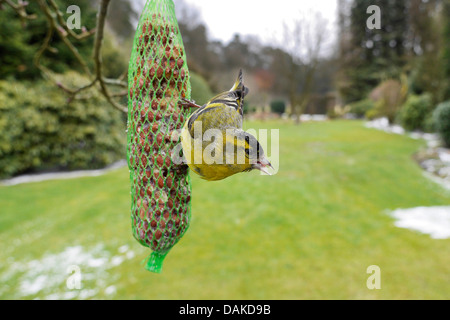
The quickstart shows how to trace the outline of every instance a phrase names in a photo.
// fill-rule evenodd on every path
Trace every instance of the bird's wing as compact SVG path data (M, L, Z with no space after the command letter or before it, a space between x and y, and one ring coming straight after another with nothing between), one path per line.
M233 106L229 106L223 103L218 103L214 103L208 104L197 110L193 113L189 119L187 124L190 135L194 138L194 134L195 122L201 122L201 128L202 136L206 130L213 129L218 129L222 131L231 128L242 128L242 116L238 113L236 111Z

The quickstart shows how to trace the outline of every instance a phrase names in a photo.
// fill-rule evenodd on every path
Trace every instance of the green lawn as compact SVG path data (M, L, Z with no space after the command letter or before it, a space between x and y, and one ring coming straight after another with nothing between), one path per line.
M53 299L278 299L450 299L450 240L433 240L427 235L395 227L386 210L419 206L446 205L450 203L449 193L423 176L421 170L411 158L424 142L365 128L359 121L335 121L320 123L305 123L299 126L277 122L249 123L246 127L280 129L280 171L274 176L261 176L256 172L240 174L220 182L207 182L193 176L192 217L191 227L166 258L162 274L154 274L145 270L142 262L150 252L132 239L130 221L130 197L128 168L124 168L99 177L43 182L0 188L0 262L0 299ZM369 265L378 265L381 271L381 290L369 290L366 285ZM72 277L67 265L77 265L81 274L81 290L67 288L66 280Z

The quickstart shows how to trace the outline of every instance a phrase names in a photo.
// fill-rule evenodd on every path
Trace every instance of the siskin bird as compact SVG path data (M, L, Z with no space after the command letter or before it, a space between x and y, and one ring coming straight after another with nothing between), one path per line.
M188 166L202 178L211 181L224 179L237 173L250 171L256 169L268 174L267 167L273 167L265 156L263 149L255 137L242 129L244 99L249 90L243 84L242 69L236 81L231 89L212 98L204 106L199 106L190 101L184 101L185 106L198 108L186 121L182 130L181 139L183 153L187 161Z

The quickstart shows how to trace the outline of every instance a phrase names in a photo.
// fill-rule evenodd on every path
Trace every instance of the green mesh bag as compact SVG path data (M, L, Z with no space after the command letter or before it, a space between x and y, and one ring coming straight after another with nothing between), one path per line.
M175 147L179 142L178 137L174 132L181 129L190 112L179 104L181 99L190 99L190 83L184 47L176 18L173 0L148 0L141 15L135 36L129 67L128 138L128 163L130 171L131 191L131 209L132 233L136 240L153 251L148 259L145 269L154 272L161 272L163 260L167 254L186 232L189 226L191 210L191 185L187 166L174 164L172 158Z

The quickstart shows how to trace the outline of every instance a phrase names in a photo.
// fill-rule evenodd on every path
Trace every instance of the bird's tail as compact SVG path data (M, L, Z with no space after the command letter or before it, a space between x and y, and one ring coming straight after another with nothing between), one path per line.
M249 91L243 84L243 74L242 69L240 69L239 74L236 81L230 91L238 91L242 92L242 98L246 96L244 95L247 95Z

